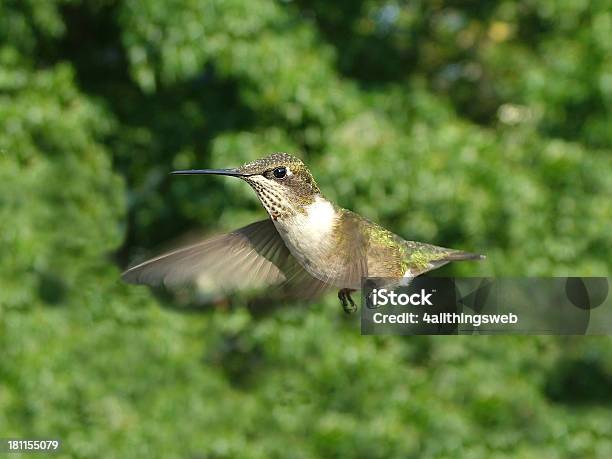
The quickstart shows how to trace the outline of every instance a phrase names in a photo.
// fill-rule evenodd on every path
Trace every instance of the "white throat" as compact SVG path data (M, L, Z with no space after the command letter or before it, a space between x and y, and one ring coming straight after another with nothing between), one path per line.
M275 220L274 223L284 241L291 252L306 269L316 276L319 273L313 272L314 266L326 266L324 261L327 257L333 241L332 232L338 218L336 210L331 203L321 196L317 196L314 202L306 206L304 212L297 212L292 215L282 219Z

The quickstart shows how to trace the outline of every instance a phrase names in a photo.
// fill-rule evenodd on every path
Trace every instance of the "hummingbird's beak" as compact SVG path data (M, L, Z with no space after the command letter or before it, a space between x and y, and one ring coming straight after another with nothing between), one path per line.
M170 174L177 175L222 175L229 176L242 177L246 175L242 173L237 169L202 169L200 170L184 170L174 171Z

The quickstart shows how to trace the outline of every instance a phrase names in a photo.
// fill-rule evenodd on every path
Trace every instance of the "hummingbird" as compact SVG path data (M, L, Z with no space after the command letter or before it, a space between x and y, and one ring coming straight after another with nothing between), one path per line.
M338 289L338 297L346 313L354 312L357 308L350 294L361 289L362 279L368 277L400 279L404 286L415 277L454 261L484 259L483 255L407 240L354 212L340 207L324 197L311 173L302 160L288 153L273 153L265 157L245 164L237 168L182 170L170 172L174 175L220 175L238 178L248 183L257 195L269 217L228 233L206 239L161 255L129 268L121 275L124 280L131 283L172 286L193 283L203 288L215 283L230 289L247 286L260 287L285 284L307 295L320 293L329 288Z

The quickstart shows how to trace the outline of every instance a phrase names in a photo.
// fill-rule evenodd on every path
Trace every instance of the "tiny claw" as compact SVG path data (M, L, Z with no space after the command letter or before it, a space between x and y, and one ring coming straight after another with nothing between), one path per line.
M340 299L343 309L345 313L350 314L356 311L357 307L352 298L350 294L355 290L349 289L342 289L338 291L338 298Z

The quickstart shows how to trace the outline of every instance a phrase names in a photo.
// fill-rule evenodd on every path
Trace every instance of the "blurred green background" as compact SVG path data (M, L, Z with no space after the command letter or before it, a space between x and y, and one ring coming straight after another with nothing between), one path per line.
M487 262L456 264L444 272L455 275L555 276L612 274L612 3L608 0L475 1L267 0L0 0L0 437L50 437L64 440L62 457L257 458L277 457L526 458L612 458L612 341L607 338L506 337L361 337L357 315L346 317L333 294L312 306L300 303L259 309L236 297L223 307L181 308L173 299L118 281L123 266L162 243L197 227L209 231L232 229L265 216L252 191L238 180L169 178L169 170L196 167L231 167L273 151L296 152L310 165L325 195L411 239L487 253Z

